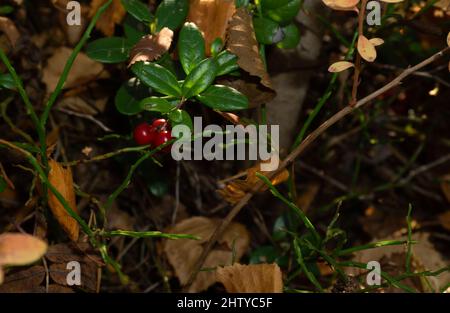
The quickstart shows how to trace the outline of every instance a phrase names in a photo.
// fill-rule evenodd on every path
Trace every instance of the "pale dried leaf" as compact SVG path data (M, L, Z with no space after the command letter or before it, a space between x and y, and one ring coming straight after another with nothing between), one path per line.
M447 44L450 48L450 31L447 36Z
M81 52L80 52L77 57L68 76L63 88L68 89L87 83L99 77L104 68L102 64L92 60L88 56ZM60 47L54 51L53 55L47 60L47 64L43 71L42 81L46 84L48 93L51 93L55 88L63 71L65 65L72 51L72 49L65 47Z
M365 36L361 35L360 35L358 39L357 47L358 51L362 58L368 62L373 62L376 58L377 54L376 50L374 46Z
M195 23L203 34L205 39L205 51L208 56L210 55L210 48L213 41L217 38L221 38L224 43L228 24L236 9L235 7L234 0L190 0L189 7L189 13L187 19L187 21Z
M344 11L350 10L354 10L356 6L359 2L361 0L322 0L325 5L335 10L346 10Z
M354 64L350 62L346 61L341 61L334 63L330 66L328 70L329 72L336 73L344 71L352 67L354 67Z
M405 1L403 0L379 0L386 3L399 3Z
M167 257L182 285L186 284L195 265L204 248L204 244L208 241L220 223L220 219L211 219L204 217L193 217L182 221L169 230L169 232L195 235L201 239L197 240L189 240L185 239L175 240L167 240L164 244L164 251ZM243 225L236 223L231 223L218 241L219 247L212 250L206 259L203 268L214 268L218 266L223 266L231 264L234 254L236 262L243 256L249 245L250 240L248 231ZM216 282L215 273L211 271L201 271L191 286L188 292L198 292L206 289Z
M50 183L57 189L67 202L73 211L77 212L76 202L73 181L72 173L70 168L66 169L62 167L59 163L53 160L49 160L50 169L48 178ZM79 226L77 221L71 216L69 214L64 207L52 192L49 189L48 194L48 202L51 210L56 219L72 241L77 241L79 234Z
M40 239L27 234L17 233L5 233L0 235L0 266L6 265L11 266L17 266L26 265L35 262L43 256L47 250L47 244Z
M261 264L243 265L235 263L234 265L217 268L216 275L217 280L224 285L227 292L230 293L282 293L283 289L282 274L280 268L276 263L272 264Z
M0 32L4 32L6 36L10 42L13 48L16 44L20 37L20 34L13 21L10 19L6 17L2 16L0 16Z
M240 67L251 75L259 78L262 85L272 90L273 90L272 83L259 53L259 46L254 32L252 18L245 8L238 8L229 23L227 41L227 47L229 51L237 56L238 60L237 62Z
M166 53L169 49L171 45L173 37L173 31L165 26L158 34L154 35L148 35L143 37L132 49L130 55L130 59L129 66L133 65L134 63L139 61L150 62L156 60L161 57L162 54Z
M384 44L384 40L381 38L373 38L369 40L375 47Z
M112 36L114 33L115 26L121 22L125 15L126 11L121 3L121 0L113 0L112 4L108 8L102 15L99 19L96 24L96 29L100 30L104 34L107 36ZM89 17L92 18L100 7L105 4L107 0L92 0L89 13Z

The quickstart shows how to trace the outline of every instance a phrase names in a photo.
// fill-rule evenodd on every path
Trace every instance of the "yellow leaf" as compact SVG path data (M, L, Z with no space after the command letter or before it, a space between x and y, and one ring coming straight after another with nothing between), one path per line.
M374 46L365 36L361 35L360 35L358 39L357 48L359 53L363 59L369 62L373 62L376 58L377 54L376 50Z
M348 69L355 66L354 65L354 64L350 62L346 61L338 61L340 62L333 63L328 69L328 71L334 73L341 72Z
M49 164L50 168L49 177L48 176L50 182L66 200L73 211L77 212L76 202L72 174L70 168L66 169L62 167L59 163L50 159ZM79 232L79 226L77 221L71 217L64 207L52 192L49 189L48 194L49 199L48 201L51 210L56 219L68 235L71 240L76 242L78 240Z
M380 38L373 38L369 40L371 44L372 43L375 46L379 46L383 44L384 44L384 40Z
M224 285L227 292L230 293L282 293L283 288L282 275L280 268L276 263L272 264L262 264L242 265L237 263L231 266L227 266L218 268L216 275L218 281Z
M450 48L450 31L447 36L447 44Z
M193 217L182 221L168 231L174 233L190 234L199 237L199 240L180 239L178 240L168 240L164 242L164 251L167 257L182 285L186 284L199 256L202 254L205 244L210 238L220 223L220 220L203 217ZM243 225L236 223L231 223L224 232L218 241L219 247L212 250L206 259L203 268L211 268L231 264L233 259L237 261L244 255L249 245L250 241L249 233ZM199 292L206 289L216 282L215 273L211 271L203 271L198 274L196 279L190 287L189 292Z
M36 261L44 255L47 249L47 244L39 238L27 234L17 233L5 233L0 236L0 266L17 266L26 265Z
M323 0L323 3L327 6L335 10L353 10L359 2L361 0Z
M399 3L405 1L403 0L380 0L380 1L388 3Z
M125 15L126 12L120 0L113 0L113 2L101 16L96 24L96 29L100 30L104 34L107 36L112 36L114 33L115 25L120 23ZM105 4L107 0L92 0L90 6L89 17L92 18L100 7Z

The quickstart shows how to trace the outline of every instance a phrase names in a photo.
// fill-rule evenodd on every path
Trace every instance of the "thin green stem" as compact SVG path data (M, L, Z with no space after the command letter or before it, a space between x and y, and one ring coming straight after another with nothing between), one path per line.
M406 273L410 273L411 271L411 267L412 247L412 220L411 216L412 210L412 204L409 204L408 212L407 215L406 220L408 229L408 233L407 238L408 238L407 243L406 264Z

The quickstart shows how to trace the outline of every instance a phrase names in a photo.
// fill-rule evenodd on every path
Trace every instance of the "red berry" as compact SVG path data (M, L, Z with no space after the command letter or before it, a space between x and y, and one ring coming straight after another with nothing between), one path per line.
M172 139L172 136L170 131L165 130L154 134L155 135L153 141L153 143L154 147L158 147L164 144ZM161 151L167 152L171 150L170 145L168 146L167 146Z
M155 134L151 126L147 123L141 123L134 129L134 133L133 134L135 142L139 145L150 145L154 139L155 138Z
M155 131L156 132L164 131L168 129L169 127L169 126L168 122L164 119L157 119L155 120L154 120L151 126Z

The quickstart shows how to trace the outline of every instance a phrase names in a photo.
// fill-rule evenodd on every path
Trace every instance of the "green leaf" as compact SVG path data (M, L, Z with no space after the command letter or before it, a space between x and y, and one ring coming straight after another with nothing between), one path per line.
M135 78L133 78L123 84L118 91L115 98L115 104L116 108L121 114L128 115L134 115L144 111L140 104L140 99L141 99L149 95L149 88L143 84Z
M130 46L134 46L142 37L146 35L145 29L149 27L147 27L142 23L140 22L130 15L126 15L123 25L125 35Z
M220 53L223 47L223 42L221 38L219 37L212 42L210 49L211 55L215 57Z
M256 37L259 43L268 45L276 43L283 39L283 34L279 25L275 22L267 18L262 17L258 17L253 19L253 23Z
M4 73L6 74L0 74L0 89L3 88L14 90L16 87L13 77L8 73Z
M100 62L107 63L118 63L126 61L128 59L131 45L125 38L119 37L109 37L105 38L102 38L89 43L86 50L87 55L92 59Z
M238 57L235 55L226 50L225 50L218 54L216 58L217 62L219 65L217 76L220 76L228 74L235 71L239 69L239 65L237 63Z
M14 7L9 5L3 5L5 6L0 6L0 15L6 15L12 13L14 11Z
M263 10L274 9L281 7L285 5L290 1L292 0L261 0L261 5L263 9Z
M162 28L167 27L173 30L175 30L180 27L183 22L186 18L188 13L189 8L189 4L188 0L163 0L156 10L157 28L158 33Z
M148 111L164 113L167 113L171 111L174 107L170 102L165 99L158 97L147 97L149 98L142 99L139 104L142 109Z
M291 0L286 4L277 8L265 11L264 14L270 18L274 21L280 24L286 24L291 22L295 17L298 13L300 9L302 0Z
M183 125L188 126L191 130L192 132L193 128L193 124L192 120L190 116L186 111L179 109L170 112L168 116L172 126L173 127L177 125Z
M153 16L151 14L148 6L142 2L138 0L121 0L122 3L126 11L138 20L142 22L150 22L153 20Z
M0 193L1 193L6 189L7 185L6 181L1 175L0 178Z
M182 29L181 28L178 44L178 49L180 61L184 70L186 74L189 74L195 66L196 67L205 57L205 42L203 37L200 31L194 23L185 23Z
M176 77L168 70L161 66L157 64L152 63L136 62L131 68L133 72L142 82L151 87L158 92L170 96L181 97L181 89Z
M211 85L215 78L218 70L219 66L217 62L214 58L206 59L196 66L185 79L182 89L182 93L185 98L188 99L201 93Z
M230 87L219 85L213 85L215 86L210 86L207 90L197 97L198 100L212 109L216 109L222 111L229 111L247 109L249 105L248 99L242 94L238 91Z
M284 39L277 44L277 48L278 47L282 49L291 49L296 48L300 41L300 33L298 27L294 24L292 23L287 26L282 28L282 30L284 34Z

